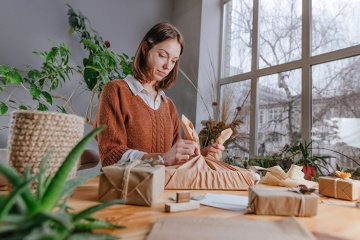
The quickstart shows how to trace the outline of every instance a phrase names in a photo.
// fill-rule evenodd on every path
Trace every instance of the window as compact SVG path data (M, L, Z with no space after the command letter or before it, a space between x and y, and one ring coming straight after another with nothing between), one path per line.
M354 158L352 160L346 159L341 155L337 156L342 167L351 167L360 154L360 80L360 31L359 24L360 0L243 0L232 0L224 2L222 61L220 86L231 84L240 91L236 83L247 82L251 92L251 99L249 109L249 134L248 143L250 155L259 154L259 149L263 152L275 152L286 144L301 140L314 143L313 147L320 149L316 154L329 155L337 155L333 152L326 152L328 148Z
M249 143L250 103L250 81L248 80L239 82L231 83L221 86L221 97L220 101L222 105L221 108L220 119L228 123L233 121L234 119L238 119L242 123L236 128L237 133L235 136L236 139L234 147L239 148L245 153L249 154Z

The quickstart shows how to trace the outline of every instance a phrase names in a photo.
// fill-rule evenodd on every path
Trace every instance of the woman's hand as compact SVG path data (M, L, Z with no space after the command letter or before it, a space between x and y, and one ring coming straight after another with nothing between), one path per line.
M163 157L165 161L165 165L168 166L173 165L177 165L185 162L189 160L191 155L198 155L200 154L200 150L199 145L195 142L191 140L186 140L180 139L179 141L175 143L171 149L163 155Z
M225 148L222 144L217 144L215 143L206 147L201 150L201 153L203 156L211 159L220 160L222 156L222 152L223 152Z

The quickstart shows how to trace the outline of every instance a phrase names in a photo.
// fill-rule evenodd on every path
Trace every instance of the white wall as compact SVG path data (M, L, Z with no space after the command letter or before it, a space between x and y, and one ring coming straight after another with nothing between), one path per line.
M212 91L211 81L213 77L218 77L219 73L220 48L221 32L221 0L174 0L172 21L177 25L183 34L186 40L186 46L184 55L181 59L181 67L184 71L191 79L199 90L200 94L197 94L195 89L181 74L177 83L180 88L173 88L174 91L177 91L177 96L179 100L183 97L183 112L188 114L188 118L193 122L198 133L202 129L201 120L208 120L209 114L204 104L209 108L211 115L211 103L216 100L216 93ZM215 68L210 67L212 63Z

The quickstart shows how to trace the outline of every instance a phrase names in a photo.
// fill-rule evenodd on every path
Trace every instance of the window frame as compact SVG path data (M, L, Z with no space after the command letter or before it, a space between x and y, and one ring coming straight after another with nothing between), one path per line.
M251 80L250 111L250 123L249 154L252 156L257 154L258 144L256 140L258 135L259 110L257 82L259 78L265 76L296 69L300 69L302 74L301 79L302 84L301 115L301 135L303 140L307 142L311 142L312 118L312 76L311 67L314 65L330 62L360 55L360 45L353 46L317 55L311 57L311 12L312 0L302 0L302 51L301 59L286 63L281 64L274 66L259 69L259 12L260 0L253 0L253 8L252 59L250 72L240 74L229 77L219 77L219 89L224 85L237 82ZM226 29L225 8L225 4L231 0L224 0L222 7L222 28ZM221 59L225 59L225 51L223 42L224 36L221 41ZM222 60L219 68L220 76L223 69L224 62Z

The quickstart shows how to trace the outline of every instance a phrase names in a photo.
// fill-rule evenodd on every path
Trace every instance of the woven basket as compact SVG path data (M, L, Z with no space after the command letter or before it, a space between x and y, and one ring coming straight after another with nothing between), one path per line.
M21 174L23 174L26 166L30 166L32 175L38 173L40 164L45 155L52 149L52 153L49 160L47 168L45 172L45 177L53 174L58 170L60 166L74 146L83 138L84 132L84 118L75 115L52 112L33 111L23 110L17 110L12 112L11 119L10 133L8 142L9 156L9 164L15 168ZM73 170L69 177L74 177L76 173L76 164Z

